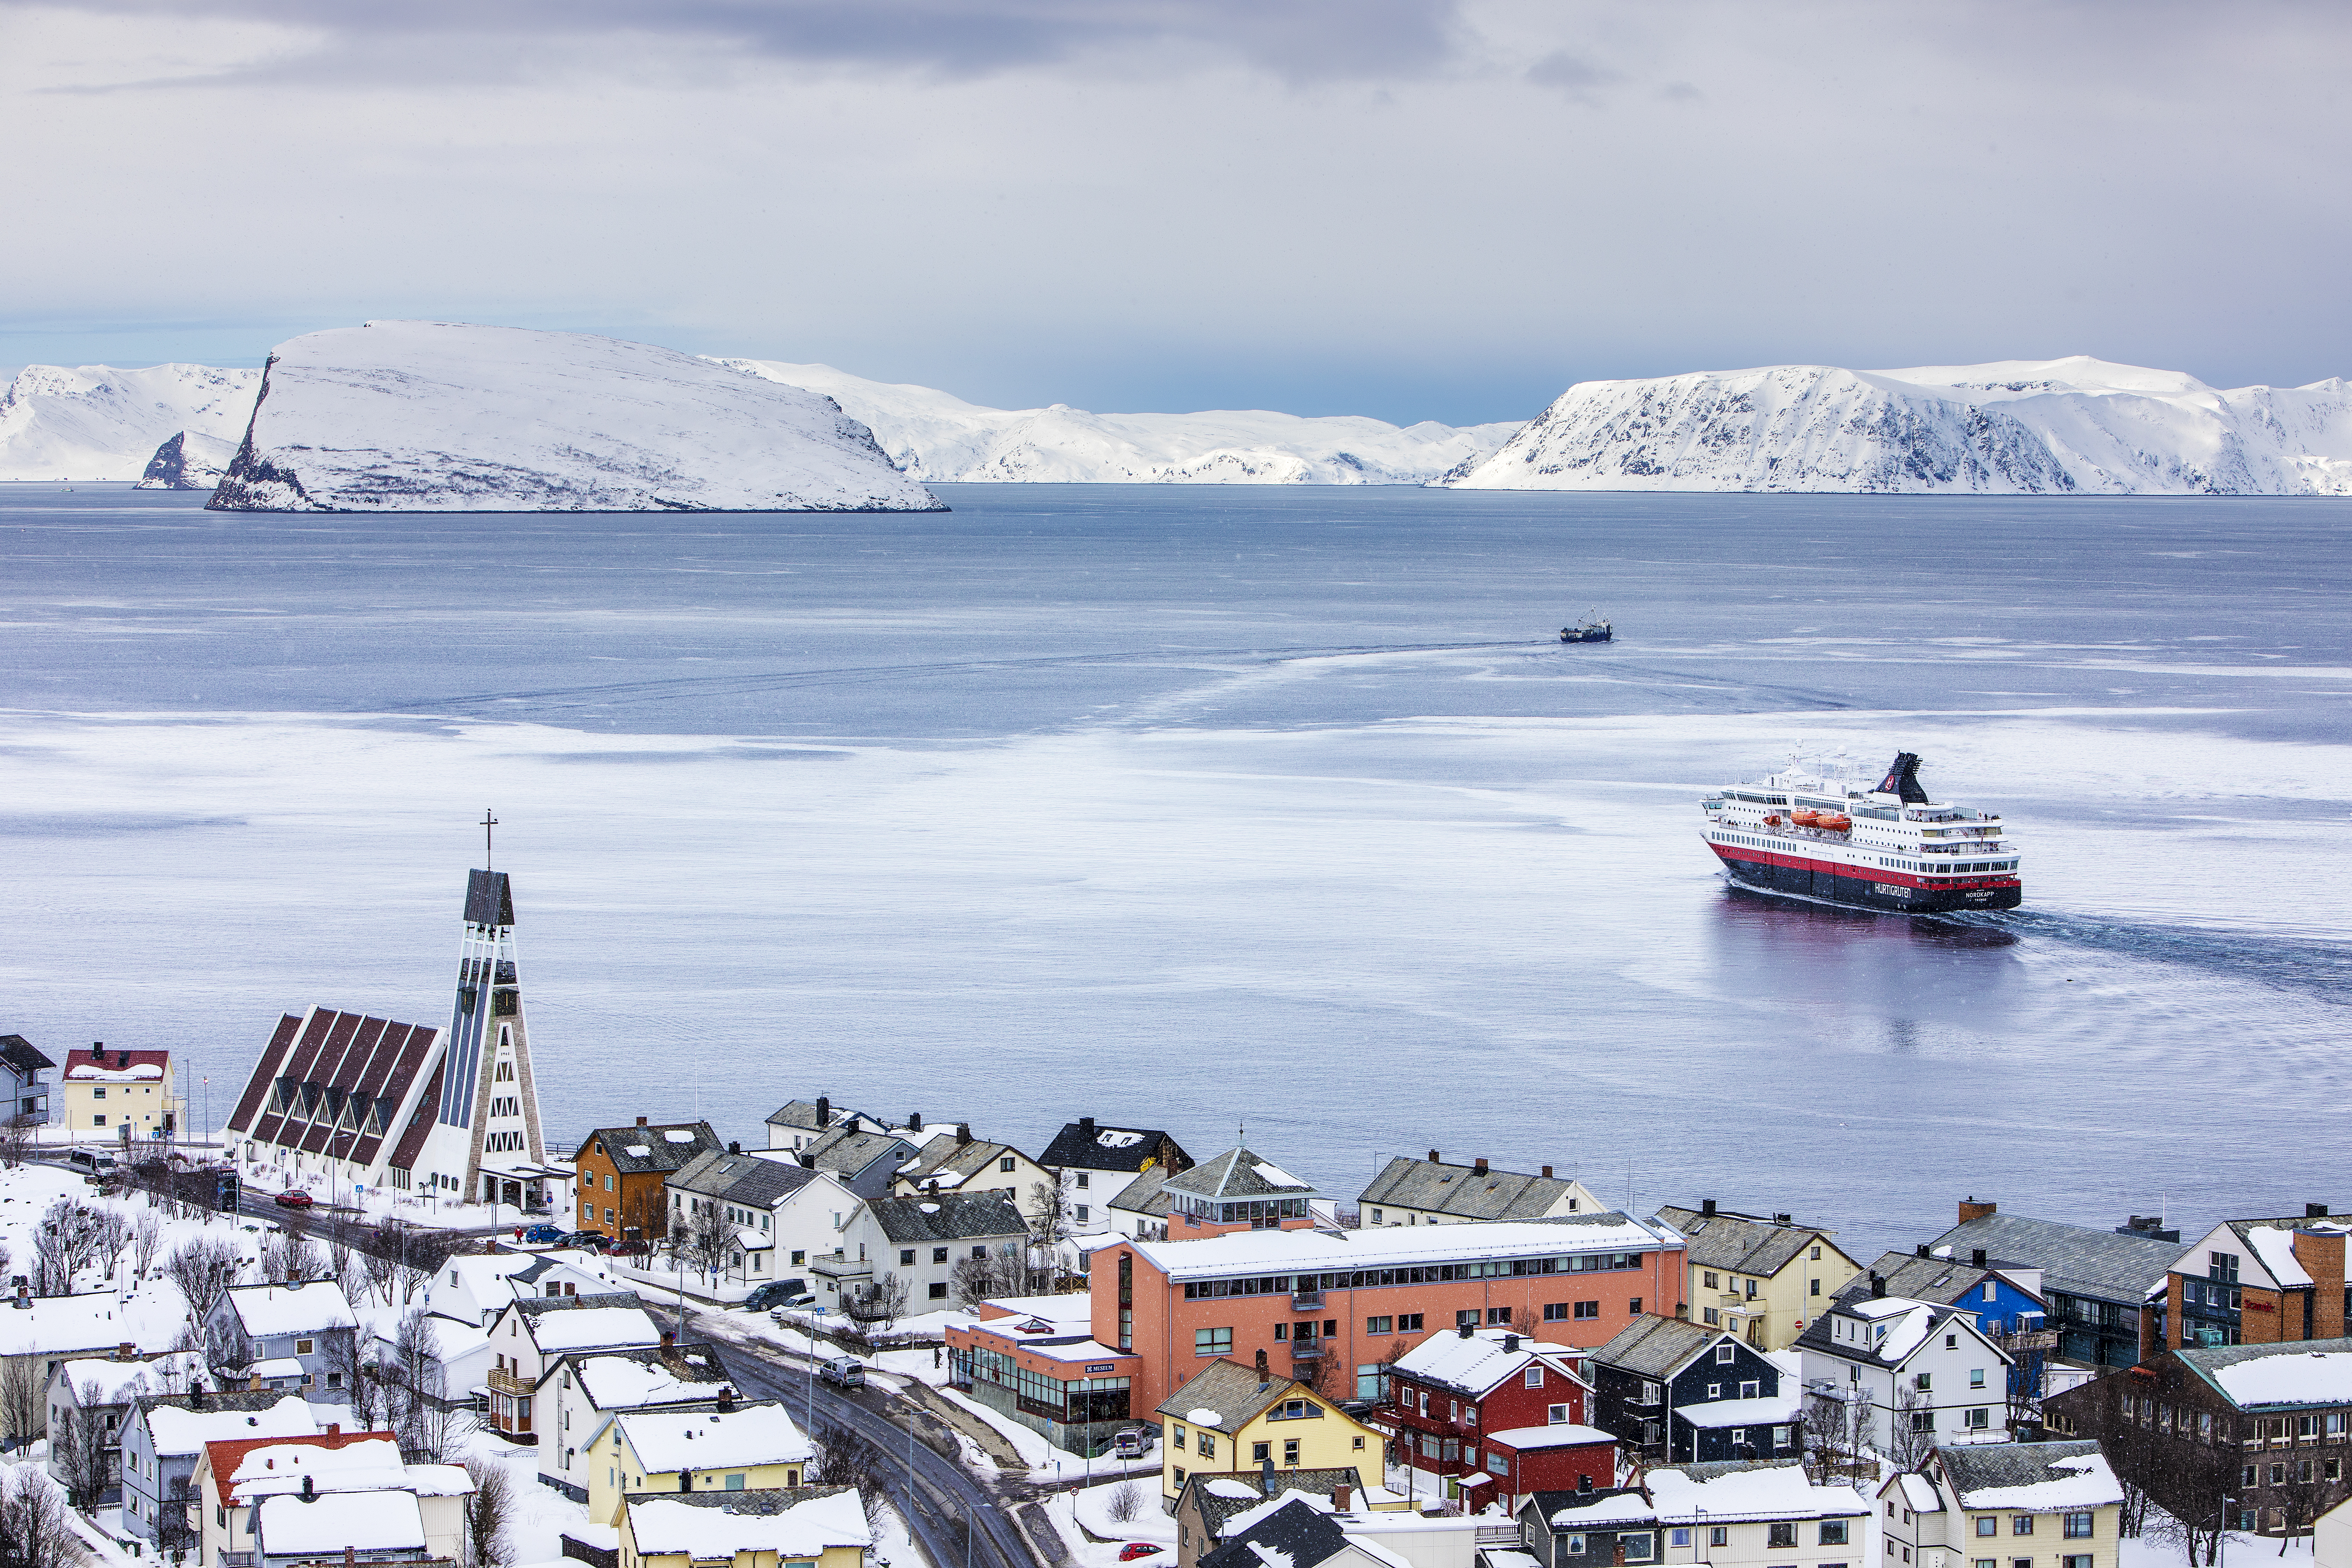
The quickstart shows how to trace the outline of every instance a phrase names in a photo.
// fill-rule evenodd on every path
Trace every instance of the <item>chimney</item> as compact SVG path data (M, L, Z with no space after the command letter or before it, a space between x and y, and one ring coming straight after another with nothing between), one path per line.
M1712 1216L1717 1214L1717 1200L1713 1198L1704 1198L1702 1202L1702 1215Z
M722 1413L731 1413L735 1407L734 1392L730 1384L722 1384L717 1396L717 1409Z
M336 1436L341 1435L341 1429L340 1423L329 1423L325 1434L330 1436Z
M1589 1498L1593 1490L1590 1474L1579 1474L1577 1491L1580 1497Z
M910 1112L907 1125L910 1131L923 1131L923 1120L919 1111Z
M119 1342L116 1352L115 1359L120 1362L132 1362L139 1359L135 1342Z
M2326 1204L2306 1203L2305 1218L2326 1217L2329 1215L2329 1205Z
M344 1562L347 1568L356 1568L356 1547L348 1544L344 1549L345 1552Z
M1440 1151L1433 1147L1428 1152L1428 1163L1433 1164L1442 1163Z
M940 1189L940 1184L938 1178L934 1177L928 1180L926 1184L926 1192L931 1195L936 1196Z
M956 1140L959 1147L968 1146L972 1141L970 1123L958 1123L956 1130Z
M1928 1258L1932 1256L1930 1247L1928 1244L1923 1242L1916 1245L1916 1254L1918 1258Z
M2315 1287L2311 1299L2311 1338L2336 1339L2345 1335L2345 1309L2346 1236L2341 1230L2299 1229L2292 1235L2293 1254L2312 1279Z
M1261 1479L1262 1483L1262 1495L1267 1497L1274 1496L1276 1484L1274 1462L1269 1454L1268 1458L1262 1461Z
M1474 1163L1474 1173L1478 1175L1485 1175L1488 1173L1489 1166L1488 1157L1480 1156L1475 1158Z
M302 1476L301 1499L308 1503L315 1500L314 1482L312 1475L307 1472Z
M830 1105L829 1097L821 1095L815 1102L815 1114L817 1126L822 1129L830 1125Z
M1971 1248L1970 1257L1970 1263L1972 1267L1982 1268L1988 1266L1988 1254L1985 1248Z
M1962 1199L1958 1207L1958 1223L1964 1225L1977 1219L1990 1216L1998 1212L1997 1202L1979 1202L1971 1195Z
M1883 1299L1885 1295L1885 1282L1883 1276L1874 1271L1869 1275L1870 1291L1871 1297L1874 1299Z
M1336 1484L1331 1497L1335 1512L1345 1513L1350 1510L1352 1497L1351 1488L1348 1483L1343 1482Z
M1792 1215L1788 1213L1776 1213L1773 1216L1773 1223L1779 1226L1791 1226L1793 1223Z
M639 1127L645 1127L648 1125L648 1118L644 1115L640 1115L635 1118L635 1125Z
M727 1144L727 1152L731 1155L739 1155L742 1152L740 1142L731 1141Z
M659 1330L659 1342L662 1348L667 1349L672 1346L674 1342L674 1332L672 1329L666 1327Z
M1503 1339L1503 1348L1506 1353L1516 1353L1519 1342L1519 1336L1515 1333L1507 1333Z
M1544 1179L1549 1180L1553 1179L1553 1166L1547 1164L1541 1166L1541 1174Z
M1255 1366L1261 1388L1266 1386L1270 1382L1270 1375L1267 1352L1262 1347L1255 1352Z
M803 1169L815 1170L815 1159L813 1153L803 1152L798 1157L798 1162Z
M1082 1138L1090 1140L1095 1136L1096 1121L1091 1115L1080 1118L1078 1125Z

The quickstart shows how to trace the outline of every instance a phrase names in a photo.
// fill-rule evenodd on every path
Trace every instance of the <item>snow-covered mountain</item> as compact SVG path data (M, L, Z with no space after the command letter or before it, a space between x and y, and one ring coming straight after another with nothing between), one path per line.
M0 480L133 480L141 478L160 443L181 430L232 443L241 438L250 416L260 371L173 363L131 371L106 366L26 366L0 396Z
M420 321L382 321L293 338L272 353L244 441L210 503L214 509L337 511L944 510L929 491L892 467L866 430L824 396L751 376L693 354L593 335Z
M823 365L730 358L719 363L831 396L848 415L866 424L895 465L926 481L995 481L1283 484L1419 484L1492 453L1519 426L1508 422L1459 428L1426 422L1402 428L1365 416L1307 417L1262 411L1102 415L1058 405L1041 409L1006 410L972 405L933 388L873 382Z
M237 448L236 443L183 429L159 445L137 484L137 489L214 489L223 477Z
M2352 494L2352 387L2339 377L2297 388L2214 389L2184 374L2127 366L2081 357L1871 372L1804 364L1574 385L1488 458L1464 464L1438 482L1472 489L2161 494Z

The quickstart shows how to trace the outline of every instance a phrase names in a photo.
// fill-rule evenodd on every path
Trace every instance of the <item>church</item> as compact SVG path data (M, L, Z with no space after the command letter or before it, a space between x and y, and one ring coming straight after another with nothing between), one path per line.
M451 1201L539 1207L559 1197L563 1173L547 1165L513 935L515 921L509 875L478 868L468 874L453 1012L446 1030L320 1006L281 1016L228 1121L225 1138L240 1160L279 1167L288 1184L381 1187Z

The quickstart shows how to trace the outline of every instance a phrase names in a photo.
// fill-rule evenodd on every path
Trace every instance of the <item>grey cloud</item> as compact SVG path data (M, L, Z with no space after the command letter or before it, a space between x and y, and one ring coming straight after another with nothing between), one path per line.
M1531 66L1526 73L1527 79L1537 85L1555 89L1578 100L1591 102L1601 89L1617 85L1625 79L1622 73L1564 49L1549 54Z
M539 47L576 63L580 48L666 40L782 59L968 77L1118 53L1171 71L1210 60L1237 60L1294 80L1423 75L1454 58L1460 31L1455 0L82 0L84 13L268 22L320 31L341 76L373 55L389 76L413 76L417 57L403 41L427 37L467 37L521 67ZM446 62L472 76L484 61ZM25 8L28 0L0 0L0 7Z

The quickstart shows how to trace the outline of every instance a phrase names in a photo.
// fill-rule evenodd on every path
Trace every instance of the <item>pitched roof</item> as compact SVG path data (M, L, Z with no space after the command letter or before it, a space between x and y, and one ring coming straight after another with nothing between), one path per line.
M1046 1167L1139 1172L1160 1154L1163 1144L1173 1146L1174 1140L1160 1130L1109 1126L1085 1119L1065 1124L1039 1158ZM1192 1161L1179 1148L1175 1151L1181 1163L1189 1166Z
M896 1243L952 1241L1025 1236L1027 1226L1011 1195L999 1190L970 1194L949 1193L870 1201L865 1206L887 1238Z
M919 1185L935 1179L945 1188L952 1188L972 1176L992 1169L1003 1156L1020 1154L1012 1145L980 1140L960 1142L953 1133L930 1139L919 1149L914 1158L896 1171L894 1179Z
M2088 1509L2122 1501L2123 1493L2095 1441L1969 1445L1938 1447L1935 1458L1964 1508L2036 1510Z
M1996 1272L1992 1265L1981 1267L1947 1258L1920 1258L1916 1255L1888 1251L1870 1266L1869 1272L1882 1279L1886 1295L1955 1306ZM1866 1296L1870 1288L1865 1276L1840 1289L1840 1301L1858 1294Z
M1202 1568L1312 1568L1339 1553L1349 1545L1347 1536L1332 1517L1318 1510L1303 1499L1292 1500L1225 1539L1215 1550L1200 1560Z
M1545 1216L1576 1190L1574 1182L1491 1169L1482 1173L1475 1166L1400 1157L1393 1157L1361 1193L1359 1203L1444 1214L1466 1219L1532 1219Z
M577 1146L583 1154L594 1144L621 1175L650 1173L667 1175L678 1171L704 1153L724 1148L709 1121L698 1121L689 1122L600 1128L592 1131Z
M803 1131L820 1131L830 1128L861 1121L875 1126L884 1125L880 1119L827 1101L825 1121L818 1121L818 1107L812 1101L793 1100L765 1118L767 1125L792 1128Z
M780 1400L737 1405L732 1410L688 1411L642 1410L621 1413L614 1420L630 1448L647 1472L698 1470L806 1461L814 1449L785 1405Z
M703 1152L666 1180L666 1185L750 1207L765 1208L815 1179L816 1172L802 1165L790 1153L730 1152L722 1149Z
M1256 1470L1226 1473L1197 1472L1188 1477L1182 1491L1192 1496L1194 1509L1213 1540L1221 1539L1225 1522L1237 1515L1258 1509L1266 1501L1262 1477ZM1330 1497L1341 1484L1361 1493L1361 1476L1355 1467L1331 1468L1287 1469L1276 1473L1277 1497L1288 1490Z
M1240 1146L1166 1179L1166 1190L1214 1198L1228 1198L1311 1194L1316 1189Z
M894 1133L862 1131L850 1125L837 1125L819 1137L803 1152L818 1168L850 1177L860 1175L886 1159L903 1159L912 1146Z
M1172 1173L1164 1166L1156 1165L1136 1176L1107 1205L1110 1208L1162 1220L1169 1215L1171 1205L1163 1187Z
M299 1284L264 1284L231 1287L223 1295L247 1334L257 1336L282 1336L357 1325L357 1319L341 1287L332 1281L319 1280Z
M1209 1363L1160 1403L1155 1412L1189 1424L1212 1426L1231 1435L1280 1400L1306 1391L1304 1384L1271 1371L1268 1381L1262 1385L1254 1368L1221 1356ZM1220 1418L1215 1424L1199 1420L1194 1412L1202 1410L1213 1411Z
M510 927L515 924L510 886L509 875L483 869L469 869L464 920L467 924Z
M2138 1306L2160 1284L2171 1265L2186 1249L2183 1246L2147 1237L1996 1212L1955 1226L1932 1242L1930 1250L1949 1246L1961 1258L1980 1247L1993 1263L2042 1268L2045 1293L2054 1292Z
M109 1083L119 1082L161 1082L170 1061L169 1050L115 1048L96 1045L84 1050L68 1050L64 1065L63 1077L71 1081Z
M34 1073L54 1068L55 1064L21 1035L12 1034L0 1037L0 1060L21 1075L28 1077Z
M1659 1210L1656 1216L1683 1233L1686 1239L1686 1256L1691 1266L1770 1277L1815 1244L1827 1242L1827 1234L1811 1226L1785 1226L1747 1215L1719 1211L1714 1214L1669 1205Z
M677 1554L694 1561L732 1561L738 1553L772 1553L780 1559L820 1557L829 1546L871 1546L874 1536L854 1488L843 1487L756 1489L633 1497L625 1500L630 1534L639 1556Z
M1569 1358L1581 1353L1566 1345L1536 1343L1525 1332L1502 1329L1476 1329L1465 1334L1458 1331L1432 1333L1393 1364L1396 1372L1418 1382L1433 1384L1480 1397L1539 1360L1565 1373Z
M136 1413L127 1424L146 1423L155 1454L166 1457L194 1454L214 1441L234 1441L243 1437L261 1439L317 1433L324 1426L317 1412L296 1394L280 1391L235 1391L197 1396L184 1394L141 1395L135 1402ZM340 1414L327 1419L341 1420Z
M2242 1411L2285 1406L2352 1403L2352 1339L2338 1339L2181 1349L2171 1352L2178 1361Z
M354 1468L371 1470L401 1465L395 1434L388 1431L295 1434L242 1439L216 1439L205 1444L205 1452L222 1500L229 1506L239 1506L249 1499L239 1496L238 1473L251 1454L266 1449L288 1451L268 1456L271 1458L287 1458L286 1478L299 1487L299 1477L306 1471L312 1473L316 1487L330 1474L350 1475ZM371 1445L348 1466L322 1460L320 1455L360 1445ZM251 1490L261 1492L280 1491L274 1465L259 1473L270 1479L247 1478Z
M1591 1352L1592 1363L1654 1379L1669 1377L1725 1334L1724 1331L1653 1313L1642 1315L1600 1349Z
M1852 1485L1813 1485L1798 1459L1686 1464L1653 1468L1644 1474L1657 1518L1668 1523L1775 1521L1864 1516L1873 1510Z
M540 1375L541 1384L562 1369L574 1378L594 1409L607 1411L714 1401L729 1379L715 1352L706 1344L571 1351L559 1356Z
M1975 1314L1960 1308L1892 1296L1876 1298L1851 1293L1841 1295L1832 1310L1816 1314L1799 1336L1797 1348L1876 1365L1899 1367L1935 1334L1956 1321L1974 1329ZM1830 1326L1839 1317L1858 1318L1869 1324L1871 1330L1864 1343L1849 1343L1834 1339ZM2006 1364L2014 1358L1988 1341L1988 1350Z

